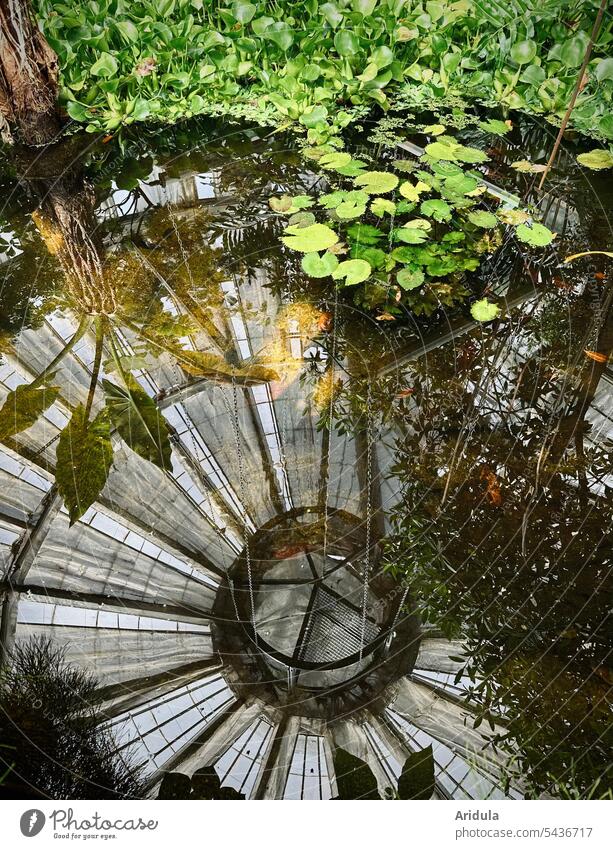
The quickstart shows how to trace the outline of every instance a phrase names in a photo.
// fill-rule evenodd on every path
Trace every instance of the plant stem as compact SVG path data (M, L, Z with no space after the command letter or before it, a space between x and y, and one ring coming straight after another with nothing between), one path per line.
M30 385L32 389L42 385L51 373L54 371L66 354L70 352L75 345L84 335L90 324L90 317L86 316L81 319L78 327L70 341L66 343L62 349L58 354L33 381Z
M92 407L100 369L103 349L104 335L104 320L100 315L96 319L96 342L95 355L92 369L92 373L85 411L85 420L88 420Z
M553 149L538 186L539 191L543 186L546 178L557 156L562 140L565 131L579 94L586 69L590 59L593 47L599 32L605 9L609 0L601 0L599 9L586 50L583 62L579 71L573 94L561 124Z

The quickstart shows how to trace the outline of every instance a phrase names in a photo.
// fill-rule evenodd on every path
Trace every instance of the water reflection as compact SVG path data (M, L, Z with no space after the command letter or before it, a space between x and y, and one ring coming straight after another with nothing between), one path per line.
M506 297L508 316L480 327L461 309L388 327L366 316L324 285L305 280L296 258L278 246L279 222L267 203L271 193L305 193L318 179L287 141L210 129L203 143L164 135L144 153L120 155L95 143L76 169L28 163L18 184L7 176L6 226L15 247L2 266L2 395L28 384L46 393L44 409L4 433L0 527L4 578L3 644L43 633L66 645L69 657L98 675L102 705L123 756L130 752L154 782L163 768L189 773L212 764L225 784L250 797L335 796L332 748L339 745L369 763L382 790L395 784L408 751L434 743L437 797L586 792L600 776L604 791L609 760L611 459L610 368L613 325L612 299L599 267L585 263L562 270L554 252L537 262L508 242L476 271L470 286ZM71 523L56 484L60 434L79 405L93 417L104 416L115 386L132 395L137 412L106 424L113 461L98 498ZM593 213L572 172L563 174L567 244L589 239ZM568 183L576 188L569 212Z

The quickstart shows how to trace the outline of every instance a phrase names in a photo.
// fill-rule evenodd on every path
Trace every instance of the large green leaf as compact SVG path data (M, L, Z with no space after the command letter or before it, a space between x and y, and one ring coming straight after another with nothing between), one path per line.
M597 149L577 155L577 161L582 165L593 170L601 170L608 169L613 167L613 155L610 151L602 149Z
M399 179L395 174L387 172L377 171L370 171L362 174L354 180L354 184L362 188L370 194L378 195L387 193L398 187Z
M537 43L530 39L515 42L510 51L511 59L516 63L521 65L531 63L537 53Z
M471 307L471 315L476 321L483 322L491 321L500 315L501 310L496 304L490 303L486 297L473 303Z
M450 220L452 216L452 209L445 201L437 199L423 201L420 207L420 213L428 218L433 218L437 221L441 222Z
M520 224L516 229L516 235L521 241L535 247L542 247L551 243L555 234L543 225L537 222Z
M314 278L321 278L330 276L340 263L335 255L327 252L320 256L317 252L305 254L302 260L302 267L306 274Z
M330 227L317 223L306 227L301 227L298 225L291 225L285 229L285 235L281 237L285 245L291 249L305 253L317 252L328 249L338 241L338 236Z
M24 384L9 392L0 412L0 442L28 428L33 425L44 411L54 403L59 393L59 388L55 386L46 386L34 387Z
M331 276L336 280L345 278L345 285L350 286L362 282L370 277L372 270L371 266L367 261L360 259L352 259L341 262L333 272Z
M124 388L107 380L102 380L110 420L123 439L135 453L164 470L172 470L171 455L172 451L166 422L154 402L143 390L134 379L128 376L128 386Z
M338 798L342 800L371 800L380 799L377 781L372 771L367 763L343 749L337 748L334 753L333 759L336 782L338 790Z
M97 499L105 485L113 460L113 453L107 409L102 410L91 422L87 420L84 405L79 404L75 410L69 423L60 434L57 447L56 483L69 514L71 524L78 520Z
M403 769L398 781L398 797L403 800L426 800L431 798L435 789L434 764L432 744L424 749L411 753L405 762Z

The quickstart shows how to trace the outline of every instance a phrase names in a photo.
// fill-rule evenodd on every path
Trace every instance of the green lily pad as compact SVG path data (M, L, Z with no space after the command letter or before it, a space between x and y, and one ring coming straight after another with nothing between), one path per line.
M398 284L405 290L411 290L417 288L422 285L425 279L424 272L420 269L403 268L398 273L396 279Z
M331 170L335 170L340 167L347 166L353 160L349 153L341 151L335 151L324 155L319 159L319 163L324 169Z
M516 235L521 241L535 247L542 247L551 243L554 238L554 233L542 224L534 222L531 224L520 224L516 229Z
M409 228L402 227L395 230L393 234L394 240L397 241L403 242L410 245L415 245L424 243L428 239L428 235L423 229Z
M473 303L471 307L471 315L476 321L483 322L487 322L492 320L499 316L501 311L497 305L489 302L487 298L483 298Z
M284 231L286 235L281 237L285 245L291 249L305 253L317 252L328 248L335 244L339 240L337 235L330 227L318 223L305 227L301 227L297 225L288 226Z
M399 191L401 195L411 202L418 202L421 194L430 191L430 186L426 183L422 181L418 181L414 186L410 181L405 181L400 186Z
M498 225L498 219L494 214L488 211L481 210L468 213L468 220L473 224L478 227L486 229L492 229Z
M354 185L362 187L367 193L376 195L388 193L398 186L399 180L396 175L388 172L376 171L370 171L362 174L354 179Z
M386 235L383 231L371 225L361 223L357 223L350 226L347 231L349 237L357 243L365 245L375 245Z
M302 260L302 268L307 275L314 278L323 278L331 275L334 270L338 267L339 261L335 255L327 252L320 256L317 252L306 253Z
M613 167L613 154L607 150L596 149L589 152L577 155L577 161L582 165L593 170L601 170Z
M429 220L422 218L416 218L404 224L404 228L411 229L416 229L420 230L429 231L432 229L432 224Z
M499 209L497 212L497 216L503 223L515 226L526 222L531 218L526 211L517 209Z
M371 212L378 217L381 218L386 214L393 215L396 210L396 204L392 201L379 197L377 197L372 200L370 207Z
M504 135L511 131L511 127L503 121L495 119L490 119L485 121L479 122L479 127L486 132L488 132L497 135Z
M350 259L340 263L332 274L333 279L337 280L345 278L345 286L355 285L362 282L370 277L372 270L371 266L367 261L360 259Z
M348 200L340 203L335 210L337 216L341 219L349 220L363 216L366 211L366 206L363 204L356 203L350 200Z
M420 208L421 214L429 218L433 218L437 221L442 222L451 220L452 214L452 208L445 201L437 199L422 201Z

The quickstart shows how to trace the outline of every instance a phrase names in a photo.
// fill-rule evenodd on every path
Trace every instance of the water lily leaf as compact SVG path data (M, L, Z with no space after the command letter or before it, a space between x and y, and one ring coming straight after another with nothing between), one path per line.
M432 163L432 170L435 175L445 178L448 178L454 176L463 176L465 172L463 171L462 167L450 161L438 161Z
M473 303L471 307L471 315L476 321L483 322L487 322L492 320L499 316L501 311L497 305L489 302L487 298L483 298Z
M349 236L357 243L365 245L376 245L385 235L385 233L376 227L366 224L361 223L351 225L347 231Z
M498 225L498 220L495 214L488 211L481 210L468 213L468 220L473 224L478 227L486 229L492 229Z
M305 211L299 211L299 212L292 214L288 221L289 225L298 225L301 227L305 227L316 222L315 214Z
M422 229L401 227L393 231L393 237L395 241L400 241L410 245L414 245L421 244L428 240L428 234Z
M54 403L59 393L59 387L47 385L36 387L26 384L17 386L14 390L9 392L0 411L0 442L28 428L34 424L46 409Z
M331 275L334 270L338 267L339 261L335 255L327 252L320 256L317 252L308 253L303 257L301 265L305 273L311 277L316 278L323 278Z
M409 181L407 180L400 185L399 191L401 195L411 202L416 202L419 200L421 193L428 192L432 189L428 184L420 180L414 185Z
M530 220L530 216L526 211L517 209L501 209L497 211L498 218L504 223L515 226L526 222Z
M437 199L422 201L420 208L421 214L429 218L433 218L437 221L442 222L451 220L452 214L452 208L445 201Z
M350 163L344 166L337 167L336 170L338 174L348 177L355 177L363 173L366 166L366 162L358 159L352 159Z
M342 151L335 151L324 155L318 160L321 167L327 170L335 170L341 167L346 166L353 160L349 153Z
M335 210L337 216L341 219L349 220L363 216L366 210L366 206L363 204L357 203L349 199L340 203Z
M105 379L101 382L105 393L106 405L111 423L117 430L124 441L135 453L164 470L172 470L171 454L172 452L167 425L156 404L144 391L132 377L128 375L128 385L124 388Z
M68 511L71 525L78 520L97 499L105 485L113 460L113 452L108 414L105 408L89 423L86 417L84 404L79 404L75 410L69 423L60 434L57 447L56 480L58 490Z
M498 135L506 135L512 128L510 124L504 121L495 119L490 119L488 120L479 122L479 127L486 132Z
M414 160L398 159L393 161L393 165L396 169L402 172L413 172L418 169L418 165Z
M405 762L400 776L398 780L398 798L404 800L426 800L431 798L435 789L435 770L432 744L423 749L411 753Z
M417 288L422 285L425 279L424 272L420 269L414 269L407 267L399 271L396 278L398 284L405 290L411 290Z
M481 163L489 160L489 157L482 151L476 148L463 145L459 145L456 154L456 158L464 163L473 164Z
M461 146L457 144L451 145L441 141L437 141L427 145L425 149L426 154L436 160L446 160L453 161L458 160L457 149Z
M287 227L284 232L288 235L280 237L285 245L291 249L305 253L318 252L326 249L330 247L338 241L338 236L332 229L325 225L317 223L303 228L295 225Z
M269 198L269 205L273 211L282 214L290 211L292 207L292 197L288 195L281 195L283 196Z
M416 229L420 230L429 231L432 229L432 224L429 220L422 218L416 218L404 224L404 228L411 229Z
M582 165L593 170L601 170L613 167L613 154L607 150L595 149L590 152L579 154L577 157L577 161Z
M340 190L322 195L318 200L318 204L327 209L334 209L342 202L346 200L348 192Z
M511 164L511 167L521 173L536 173L544 171L546 166L545 165L535 164L527 160L523 159L524 160L519 160Z
M461 173L463 174L454 175L445 179L445 188L451 193L459 195L465 195L475 191L478 188L479 184L477 179L467 174Z
M427 125L422 128L422 131L424 134L437 136L443 134L447 129L445 125L439 124L430 124L432 125Z
M385 214L394 215L396 208L396 204L390 200L379 197L377 197L372 200L370 207L371 212L378 217L382 219Z
M345 285L349 286L358 284L369 278L372 272L372 268L367 261L360 259L351 259L339 263L338 267L333 271L332 275L333 279L337 280L345 278Z
M521 241L532 246L539 247L545 246L551 243L554 238L554 233L543 225L537 222L530 224L527 223L519 225L516 229L516 235Z
M398 186L399 180L396 175L388 172L376 171L368 171L354 179L354 185L362 187L367 193L377 195L384 194L393 190Z

